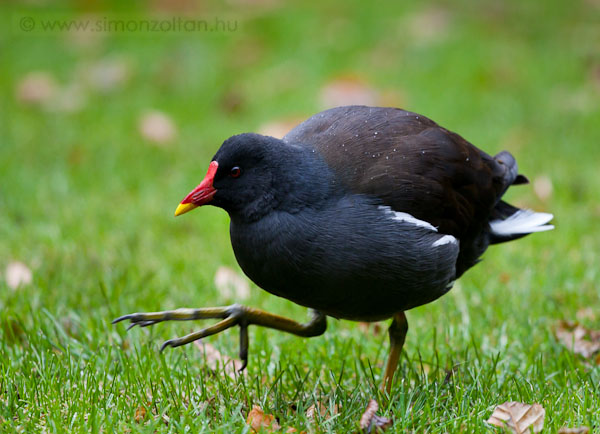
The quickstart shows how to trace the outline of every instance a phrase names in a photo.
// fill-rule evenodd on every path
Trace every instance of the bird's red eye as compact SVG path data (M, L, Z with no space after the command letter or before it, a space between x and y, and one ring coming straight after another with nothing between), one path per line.
M240 167L236 166L234 166L230 171L230 176L234 178L240 177L241 171Z

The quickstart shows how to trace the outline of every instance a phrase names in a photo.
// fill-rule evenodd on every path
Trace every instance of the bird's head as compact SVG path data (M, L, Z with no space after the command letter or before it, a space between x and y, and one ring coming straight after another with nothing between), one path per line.
M318 163L307 166L307 153L312 154L309 150L286 143L276 138L248 133L234 136L226 140L211 161L206 175L202 182L185 197L174 212L176 217L200 206L207 204L220 207L227 211L232 218L240 218L247 221L256 220L282 204L287 207L298 207L298 202L309 201L313 191L310 186L314 170L322 166Z

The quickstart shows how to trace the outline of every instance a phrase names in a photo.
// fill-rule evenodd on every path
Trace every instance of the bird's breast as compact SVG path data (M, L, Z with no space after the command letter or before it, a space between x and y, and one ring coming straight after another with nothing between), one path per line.
M436 233L435 228L405 214L390 214L389 210L363 203L358 198L350 198L325 209L303 211L296 214L275 211L259 221L247 224L231 223L230 230L233 249L239 264L248 277L263 289L301 305L314 308L332 316L349 319L376 320L386 318L401 310L405 310L434 300L447 291L448 285L454 278L458 247L455 238Z

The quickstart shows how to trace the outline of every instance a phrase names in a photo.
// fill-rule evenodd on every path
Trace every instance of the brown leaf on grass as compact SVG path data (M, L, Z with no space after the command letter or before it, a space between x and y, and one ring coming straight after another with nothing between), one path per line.
M306 432L304 431L297 431L299 430L293 427L288 427L285 432L285 433L289 433L289 434L293 433L306 434Z
M329 108L350 105L367 105L372 106L377 105L379 98L379 94L375 89L370 87L358 77L341 77L329 82L322 88L320 97L321 105L325 108Z
M511 276L509 273L503 272L499 275L499 279L502 284L508 284L511 278Z
M72 113L77 112L84 108L87 102L87 96L84 87L78 83L71 83L61 87L50 104L46 105L48 110L54 112L59 112Z
M418 43L425 44L442 40L448 35L452 23L450 11L444 7L438 6L428 6L407 17L404 26L406 33L412 37Z
M243 92L239 89L235 88L230 88L222 94L219 101L219 105L222 111L228 114L231 114L240 112L244 106L245 100Z
M307 409L306 414L306 418L314 420L315 418L315 413L318 412L318 414L323 414L327 411L327 407L322 404L322 403L318 402L317 401L317 405L313 404ZM317 411L317 406L318 404L318 409Z
M358 326L361 331L365 333L370 333L376 336L380 336L383 331L381 324L382 323L376 322L375 323L369 322L360 322L359 321Z
M24 76L22 80L18 83L16 91L16 99L21 103L27 105L40 107L53 112L74 112L80 110L85 106L87 98L83 85L77 82L73 82L66 85L59 85L52 75L47 72L40 71L30 73Z
M306 415L307 419L314 420L316 415L329 418L339 413L339 408L337 404L335 404L331 413L330 410L331 409L318 400L317 402L309 407L306 411Z
M42 106L47 104L53 99L56 94L58 86L56 81L50 73L42 71L37 71L26 74L17 85L16 94L16 98L21 104Z
M176 129L174 124L170 117L164 113L159 111L152 111L145 114L139 119L138 126L139 133L146 139L158 145L165 145L173 141L176 135Z
M486 422L489 424L507 429L516 434L522 434L532 432L537 433L542 431L544 422L545 410L541 405L536 403L532 405L518 402L505 402L495 408L491 416Z
M292 119L288 119L276 121L269 122L262 125L258 128L258 133L263 135L270 136L281 139L292 129L300 123L306 119L302 119L294 118Z
M5 277L6 283L11 289L16 290L20 286L29 285L32 281L32 273L30 269L23 263L18 261L12 261L6 266L5 273Z
M385 89L380 91L377 103L378 106L389 107L407 107L408 105L406 93L400 89L396 88Z
M265 428L267 432L272 432L277 431L281 429L281 427L275 417L275 416L269 414L265 414L261 408L257 406L253 406L252 410L248 414L246 423L250 426L253 431L257 432L261 430L261 428Z
M597 313L596 312L593 308L589 307L584 307L586 308L579 309L576 313L576 315L577 319L581 321L586 320L594 321L597 317Z
M22 327L20 322L15 318L11 316L0 319L0 329L3 333L3 338L4 342L11 344L21 343L25 342L26 338L26 334Z
M108 93L119 89L126 84L132 74L130 63L126 58L118 57L113 58L106 58L92 64L88 64L80 68L80 74L83 81L94 90L103 93Z
M137 424L142 423L146 418L147 411L145 407L144 406L140 406L136 409L134 419Z
M199 349L204 358L207 365L211 370L216 371L220 369L224 370L226 374L233 378L237 375L239 375L239 371L242 367L242 363L240 360L234 359L222 354L211 344L201 341L194 341L194 345Z
M553 192L553 185L551 180L547 175L542 175L534 178L533 185L534 191L536 195L541 201L545 201L551 197Z
M214 279L214 284L221 295L226 299L247 300L250 295L250 287L248 281L238 273L229 267L221 266L216 271Z
M560 321L554 328L554 333L557 339L566 347L573 352L589 359L595 354L600 351L600 330L592 330L584 327L573 321Z
M247 34L236 43L231 46L228 51L228 55L226 59L228 66L234 70L242 70L253 66L259 63L263 58L265 54L265 40L254 34ZM270 80L277 78L274 74L272 75L267 72Z
M378 403L373 399L369 401L369 402L365 411L361 417L359 424L361 432L371 433L372 432L382 432L388 429L393 423L392 419L387 418L377 415L376 413L379 408Z
M563 427L559 429L558 434L588 434L590 430L590 428L586 426L580 426L582 427L571 428L567 427Z
M64 40L67 45L86 52L87 55L101 47L102 43L110 32L95 31L97 29L90 25L74 25L65 31L61 31ZM73 23L97 23L106 18L99 14L87 13L73 17Z

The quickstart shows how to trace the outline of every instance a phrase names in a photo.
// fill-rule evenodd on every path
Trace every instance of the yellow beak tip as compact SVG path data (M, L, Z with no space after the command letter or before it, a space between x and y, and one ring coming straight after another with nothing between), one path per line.
M179 204L175 211L174 215L177 216L181 215L188 212L197 207L197 205L191 203L188 203L184 204Z

